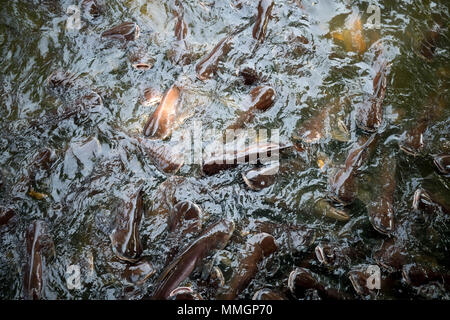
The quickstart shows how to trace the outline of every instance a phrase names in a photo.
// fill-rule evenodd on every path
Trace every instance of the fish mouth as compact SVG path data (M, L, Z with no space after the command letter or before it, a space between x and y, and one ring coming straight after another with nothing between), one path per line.
M319 245L315 247L315 253L317 260L323 264L327 265L328 263L326 256L324 252L323 246Z
M151 64L145 63L137 63L133 64L133 67L138 70L142 71L146 71L152 68L153 66Z

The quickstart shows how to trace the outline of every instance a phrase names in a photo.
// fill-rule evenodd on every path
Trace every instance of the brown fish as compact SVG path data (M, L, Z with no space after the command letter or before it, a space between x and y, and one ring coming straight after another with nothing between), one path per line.
M442 212L445 214L450 214L450 207L442 200L444 199L439 199L436 195L432 194L421 188L418 188L414 194L413 201L413 210L423 210L429 213L435 213Z
M347 212L346 213L343 209L337 208L331 204L328 200L324 199L320 199L315 203L313 211L314 213L315 214L319 216L323 216L339 221L347 221L351 218L350 217Z
M82 7L85 13L90 15L92 18L96 18L100 16L100 9L96 0L83 0L81 4Z
M377 59L382 61L377 63L379 69L373 81L374 92L368 100L358 105L356 109L356 122L359 128L368 132L376 132L380 127L383 120L383 102L386 94L387 84L387 76L389 72L389 67L387 62L382 60L382 55Z
M140 29L138 25L136 23L132 22L125 22L106 31L102 33L101 37L112 39L123 41L133 41L137 39L139 37L140 33Z
M369 219L374 229L383 234L390 234L395 228L395 219L394 198L396 187L396 181L395 177L396 167L396 163L390 159L385 159L380 176L379 191L375 194L377 194L376 198L371 201L368 206L368 211Z
M430 268L416 263L412 263L403 266L402 273L402 277L405 282L410 285L415 287L423 285L430 282L435 282L433 281L444 283L448 289L450 286L450 274L447 272L442 272L439 270L435 270L435 268Z
M128 282L132 284L141 285L156 272L156 271L151 262L144 260L132 265L128 264L122 274L122 278L124 278Z
M175 289L170 293L168 300L203 300L202 296L199 294L193 291L192 288L188 287L179 287Z
M350 151L343 168L337 172L334 176L331 177L329 184L330 196L333 200L343 204L347 204L352 203L356 195L356 188L355 181L357 174L357 170L366 162L374 148L376 140L376 135L372 135L371 137L361 137L354 145Z
M348 16L346 20L344 29L340 31L335 31L331 32L331 37L336 40L344 42L345 48L348 51L353 51L362 54L366 51L367 47L364 37L363 29L363 25L360 14L355 13Z
M142 98L141 99L142 104L145 106L149 106L160 102L162 98L162 94L157 90L153 88L147 88L144 90L144 94Z
M365 249L361 244L357 243L353 243L349 244L346 242L321 242L316 246L315 251L315 255L317 259L320 263L329 267L336 268L346 267L352 265L354 261L359 259L364 258L365 253Z
M436 167L441 174L445 175L449 175L450 173L450 155L446 154L440 154L442 155L437 155L433 157L433 161Z
M10 208L11 207L0 206L0 226L6 225L15 215L15 213L14 209Z
M220 295L220 299L231 300L235 299L239 293L243 291L258 272L258 265L264 258L269 256L277 250L277 246L274 237L265 233L260 233L250 237L247 241L245 252L239 263L239 267L233 276L230 283L229 288L225 294Z
M435 51L441 35L441 29L439 25L435 24L425 35L419 47L419 54L423 57L429 60L431 60L434 56Z
M175 258L173 262L164 269L157 282L157 286L152 299L167 299L172 291L192 273L198 266L202 264L204 259L216 250L221 250L226 246L234 230L234 221L220 220L203 231L201 235L187 248Z
M281 294L276 292L269 289L260 289L253 295L252 300L261 300L259 301L266 300L272 301L275 300L288 300Z
M239 72L240 76L242 76L244 80L244 84L247 85L251 85L258 81L260 77L258 73L253 69L248 67L246 67Z
M250 108L246 112L242 114L234 124L228 127L228 129L238 129L243 128L246 124L251 122L255 118L256 113L263 112L267 111L273 104L275 100L275 92L273 88L269 86L259 86L250 91Z
M225 150L222 154L214 155L203 163L202 170L205 175L213 175L219 173L220 171L230 169L236 167L240 164L250 163L255 164L260 163L264 163L277 160L270 157L278 158L277 157L280 151L289 148L288 146L281 146L278 144L262 142L253 144L242 150L237 151L235 150ZM232 147L234 149L234 143Z
M142 189L139 189L137 193L133 196L129 202L121 204L118 209L115 227L110 235L113 251L118 258L125 261L133 263L137 261L143 250L140 237L139 228L142 216L143 208Z
M261 222L258 221L254 227L250 231L261 233L265 233L270 234L274 236L279 247L294 253L301 252L308 249L314 242L316 238L316 234L315 230L303 225L289 224L280 224L267 221Z
M253 29L253 38L263 43L265 38L268 24L271 18L271 14L274 4L274 0L260 0L258 7L258 12L257 19L255 25Z
M154 165L161 171L167 174L176 174L179 170L184 164L184 152L180 147L176 146L172 147L168 145L161 143L157 141L153 141L143 138L138 138L144 151L151 160Z
M171 61L175 64L179 64L180 63L184 65L190 63L191 59L187 53L188 49L187 46L186 39L188 32L188 27L184 19L184 14L176 14L177 18L177 21L175 25L175 36L177 40L175 41L173 49L169 53L169 57Z
M276 176L279 170L279 162L273 162L269 164L258 168L254 168L242 173L243 180L249 188L253 190L258 191L271 186L276 180Z
M161 102L152 115L148 120L144 128L144 135L149 138L154 139L159 139L163 140L171 134L178 116L180 112L182 101L181 94L181 90L177 86L173 85L165 94Z
M26 237L27 263L26 261L24 280L24 298L28 300L40 300L43 296L45 265L48 259L54 256L55 250L53 240L49 233L46 223L38 220L33 222L28 229Z
M385 239L379 249L375 250L373 257L377 263L379 265L385 268L388 272L392 273L401 270L404 265L407 264L410 257L408 252L402 243L393 238L388 238L390 239Z
M290 274L288 280L288 287L292 294L296 297L301 297L305 295L306 291L311 289L316 290L320 298L329 300L342 299L343 295L335 289L331 288L326 288L319 280L317 275L313 273L309 270L301 267L296 267Z
M190 201L182 201L177 203L174 207L173 211L169 214L168 221L168 227L170 232L179 231L181 227L184 229L183 233L189 233L194 230L198 232L201 228L201 223L202 211L199 206L194 203Z
M231 44L232 36L228 35L219 42L214 49L199 62L196 66L196 70L198 79L203 81L211 78L213 74L215 74L218 68L219 63L228 53L231 49Z

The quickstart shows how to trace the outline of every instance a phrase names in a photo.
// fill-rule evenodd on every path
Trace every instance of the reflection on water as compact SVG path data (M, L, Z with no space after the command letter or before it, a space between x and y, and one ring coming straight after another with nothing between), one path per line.
M448 4L444 1L273 1L261 1L237 0L215 1L83 1L82 7L71 1L2 1L0 12L0 188L0 297L8 299L21 299L31 280L23 280L30 254L44 261L42 296L49 299L139 299L184 284L206 299L225 297L252 298L260 289L269 290L267 296L291 298L429 298L448 299L450 257L449 208L450 185L440 158L433 162L433 157L450 152ZM174 116L162 124L175 132L190 129L200 120L204 129L224 130L235 125L250 129L279 129L281 143L296 146L283 154L275 180L257 180L259 171L243 165L205 177L199 164L184 164L174 178L165 174L180 165L149 157L142 130L162 98L161 114ZM48 255L47 245L27 249L27 240L48 238L29 228L35 220L44 220L54 244L54 255ZM270 108L251 108L250 92L257 86L266 86L275 92ZM110 237L114 229L124 257L141 245L140 263L133 265L115 256ZM368 290L364 285L366 265L381 267L381 291ZM66 284L66 270L71 264L81 267L81 289L69 290ZM139 28L139 38L132 23L119 40L100 36L123 22L135 22ZM176 268L187 264L196 256L202 257L187 280L178 281ZM213 229L220 219L234 221L234 233L223 247L226 231ZM182 90L182 100L164 94L174 85ZM259 232L270 233L275 239L276 249L268 245ZM168 218L183 224L175 232L168 230ZM170 132L166 141L150 142L165 147L171 146ZM174 210L175 203L192 204L196 214L180 205ZM369 3L379 9L379 30L375 10L368 13ZM219 250L206 249L204 243L218 243ZM117 227L120 214L130 225ZM425 191L419 194L413 209L413 196L420 187ZM134 209L143 205L142 220ZM141 187L142 203L135 199ZM386 218L386 212L394 214L392 221ZM418 281L424 273L430 281ZM163 280L171 283L161 290ZM362 109L365 117L355 117Z

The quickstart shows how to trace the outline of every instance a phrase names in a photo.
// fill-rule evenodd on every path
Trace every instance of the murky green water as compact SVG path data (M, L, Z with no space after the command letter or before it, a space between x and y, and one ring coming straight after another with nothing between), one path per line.
M253 232L258 221L269 221L281 224L297 224L315 230L316 240L309 246L290 246L278 238L278 250L260 263L258 273L238 298L251 298L258 289L268 288L294 299L287 287L289 274L296 267L304 267L317 274L323 284L341 291L348 298L386 299L425 298L449 299L448 281L413 287L402 280L401 267L393 270L381 265L382 277L391 283L362 298L355 291L348 277L349 271L362 264L377 265L376 252L389 236L405 249L408 263L425 261L448 276L450 265L450 239L449 216L442 212L429 214L412 210L413 194L420 186L450 203L450 182L436 171L430 156L450 152L449 63L448 3L444 1L372 1L381 12L380 29L363 28L367 50L360 54L346 50L345 43L330 38L329 33L343 27L345 19L353 12L361 12L363 24L372 15L367 12L369 1L303 1L303 9L294 1L276 0L264 43L256 47L252 34L258 0L183 1L185 19L189 31L186 40L192 64L173 64L167 56L175 42L174 26L176 21L167 3L159 1L106 1L98 18L82 15L81 29L67 29L67 9L74 1L0 1L0 166L4 181L0 195L0 205L12 207L16 215L5 225L0 226L0 298L19 299L23 297L23 274L27 257L25 238L27 227L36 219L46 220L55 244L55 258L45 264L43 296L48 299L136 299L152 296L170 248L165 218L151 213L152 204L161 192L158 188L168 177L157 169L135 141L156 106L144 106L140 101L145 88L151 87L163 93L176 82L185 92L184 104L190 116L176 131L191 128L196 121L201 121L204 129L225 130L247 107L243 102L253 86L245 85L238 71L246 66L255 69L276 92L275 104L266 112L258 114L248 128L280 129L281 142L289 144L301 126L324 108L341 99L341 104L330 117L327 127L334 128L340 123L349 130L349 141L339 141L331 134L302 152L295 151L280 161L298 163L279 174L274 185L261 191L248 190L242 179L243 166L204 178L198 165L184 165L177 175L186 177L185 183L177 189L177 200L191 200L203 209L205 227L220 218L233 219L237 228L225 249L204 260L203 271L216 264L225 276L225 290L245 248L247 234ZM386 59L392 63L383 104L384 118L374 152L358 172L358 199L345 208L351 217L346 223L312 214L315 200L327 197L328 173L343 163L354 142L366 134L356 127L354 106L372 92L374 50L368 47L380 38ZM121 274L127 265L114 257L109 236L113 226L116 207L142 184L146 211L140 227L144 258L152 262L157 272L142 285L129 285ZM396 166L394 202L396 229L390 236L378 233L370 224L366 203L378 199L380 191L380 168L385 159ZM400 150L398 144L401 134L417 123L429 104L441 104L442 113L427 126L422 154L414 157ZM234 45L212 79L203 82L197 79L194 65L224 37L238 28L242 30L234 36ZM314 253L315 246L328 241L341 248L357 248L357 253L337 265L327 266L320 263ZM100 38L102 32L124 21L134 21L141 27L139 40L125 44ZM94 112L78 112L66 119L57 116L90 89L102 96L104 107ZM75 75L82 86L59 93L50 89L46 81L51 73L61 69ZM427 60L417 54L422 39L435 23L441 24L440 38L433 59ZM54 150L56 160L48 170L39 170L30 185L24 183L37 153L45 147ZM140 47L155 61L151 70L138 71L131 66L129 54ZM201 285L201 270L196 270L185 283L208 299L215 299L216 291ZM81 267L81 290L69 290L66 284L66 271L69 264ZM93 138L100 143L93 149L82 148L84 142ZM29 195L29 187L48 196L40 200ZM316 162L324 158L329 172L322 172Z

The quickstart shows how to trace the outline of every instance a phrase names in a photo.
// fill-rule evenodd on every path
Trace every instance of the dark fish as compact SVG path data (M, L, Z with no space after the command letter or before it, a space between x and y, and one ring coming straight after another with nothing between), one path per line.
M177 203L174 207L173 211L169 214L168 219L168 227L170 232L179 231L184 228L183 233L190 233L195 230L197 232L201 230L201 223L202 211L199 206L194 203L190 201L183 201Z
M405 282L410 285L416 287L432 282L440 282L444 284L448 289L450 286L450 274L447 272L443 272L434 268L427 267L416 263L412 263L403 266L402 273L402 277Z
M415 156L419 155L422 151L424 147L424 143L423 136L428 127L428 121L425 119L421 119L417 125L412 127L408 130L404 132L400 138L399 142L399 146L401 150L402 150L408 154Z
M177 14L177 21L175 25L175 34L176 40L173 49L169 53L169 57L171 61L175 64L179 64L180 63L184 65L189 64L191 60L187 53L188 49L187 46L186 39L188 32L188 27L184 19L183 14Z
M247 67L247 68L242 69L239 74L244 78L244 84L247 85L251 85L258 81L259 80L259 76L257 72L254 69L250 68Z
M28 300L40 300L43 296L45 265L48 259L54 256L55 250L53 240L49 233L47 225L42 221L34 221L28 229L26 237L27 263L26 261L24 280L24 297Z
M258 168L254 168L242 173L243 180L249 188L253 190L258 191L271 186L276 180L276 175L279 170L279 162L273 162L269 164Z
M343 204L347 204L352 203L356 195L356 188L355 181L358 169L366 162L374 148L376 140L376 135L372 135L370 138L362 137L358 140L350 151L343 168L337 172L334 176L331 177L329 184L330 196L333 200Z
M258 12L257 19L255 25L253 29L253 38L261 42L261 43L264 42L265 36L266 36L267 26L271 17L271 13L274 5L274 1L272 0L260 0L258 7Z
M219 63L224 56L226 56L231 49L231 44L232 36L227 36L220 41L212 51L199 62L196 66L196 70L198 79L203 81L209 79L212 75L216 73Z
M215 155L204 162L202 169L204 174L209 175L213 175L218 173L221 171L236 167L240 164L249 163L265 163L269 160L274 161L269 157L274 157L276 158L279 152L289 147L286 146L280 146L279 144L269 143L257 143L239 151L226 151L219 155Z
M0 171L0 187L1 189L4 183L4 180L3 175L1 169Z
M145 71L149 70L153 67L155 63L155 59L149 56L147 52L147 48L143 47L139 47L129 52L128 56L133 68L137 69L135 70Z
M75 86L77 80L76 76L68 72L67 72L60 69L55 71L50 75L46 81L48 86L52 89L63 91Z
M446 154L444 154L440 155L434 156L433 161L436 167L439 171L442 174L446 175L450 175L450 155Z
M96 0L83 0L81 5L85 13L89 14L92 18L96 18L100 16L100 9Z
M268 110L273 104L275 100L275 92L272 87L268 86L259 86L250 91L250 108L240 116L236 122L232 125L227 128L230 129L238 129L243 128L245 124L250 123L258 112L264 112Z
M161 143L157 141L151 141L147 139L143 138L139 138L139 140L143 149L151 160L154 165L161 171L168 174L176 174L179 170L184 164L184 155L183 150L180 150L177 146L173 147Z
M435 195L428 192L423 189L419 188L414 194L413 201L413 210L421 210L425 211L429 213L435 213L442 212L447 215L450 214L450 208L444 201L440 199Z
M288 224L281 224L266 221L262 222L256 222L256 226L250 231L261 233L265 233L270 234L274 236L279 247L294 253L300 252L305 250L311 246L314 242L316 238L316 234L315 230L302 225Z
M339 243L325 242L321 242L316 246L315 250L315 254L317 259L320 263L333 268L339 268L345 266L349 266L354 263L352 262L364 257L365 251L361 245L352 243L350 244L346 242Z
M224 248L228 242L234 230L234 224L232 221L222 220L207 228L191 245L175 258L173 262L163 270L157 282L157 286L152 299L167 299L172 291L192 273L198 266L202 264L204 259L216 250L220 250Z
M382 278L380 268L376 265L371 265L363 264L352 268L348 275L354 289L358 295L363 296L372 296L376 295L376 291L381 289L385 290L388 283L385 279ZM379 279L375 273L375 272L380 270Z
M389 71L388 63L385 61L378 62L379 68L380 68L375 77L373 83L374 92L370 99L358 105L356 109L356 122L358 127L368 132L374 132L378 130L382 123L383 119L383 109L382 105L386 94L387 84L387 75Z
M432 29L427 32L424 37L420 45L419 50L420 55L424 57L429 60L431 60L434 56L435 51L438 43L440 39L441 31L441 27L437 24L435 24Z
M324 199L319 199L315 204L313 210L315 214L319 216L323 216L339 221L347 221L351 218L350 217L347 212L346 213L343 209L337 208L331 204L328 200Z
M179 287L175 289L170 293L168 300L203 300L202 296L199 294L193 291L192 288L188 287Z
M230 283L229 288L225 294L220 295L220 299L231 300L235 299L247 286L257 273L258 271L258 265L264 258L269 256L277 250L277 246L274 237L265 233L261 233L252 236L248 239L244 255L243 256L239 263L239 267L233 276Z
M138 260L143 250L140 237L139 228L142 216L143 208L142 189L138 189L140 190L134 195L130 201L119 206L117 214L115 227L110 235L113 251L118 258L125 261L134 263Z
M136 23L132 22L125 22L106 31L102 33L102 37L118 40L125 41L132 41L136 40L139 36L140 32L140 28L139 27Z
M15 213L14 209L10 208L11 207L0 206L0 226L6 225L15 215Z
M377 194L376 198L371 201L368 206L368 211L369 219L374 229L383 234L390 234L395 229L395 220L394 197L396 186L395 171L396 173L396 165L395 160L385 159L380 176L379 191L375 194Z
M138 285L142 284L156 272L156 271L151 262L143 260L137 263L138 264L127 265L122 275L123 278L130 283Z
M174 85L166 92L161 102L152 115L148 120L144 128L144 136L154 139L159 139L163 140L171 134L180 111L182 101L181 96L181 92L179 88Z
M381 266L385 268L388 272L392 273L398 271L402 269L403 265L407 264L410 256L408 252L401 242L393 238L385 239L382 244L381 247L374 252L373 256L376 262Z
M329 112L329 108L324 108L319 114L310 119L303 124L298 132L294 137L294 139L303 141L302 142L310 144L319 142L323 137L326 124L326 120L328 116Z
M252 300L273 300L288 300L281 294L276 292L269 289L260 289L253 295Z
M305 268L298 267L291 272L288 279L288 287L292 294L296 297L300 297L304 296L307 290L316 290L320 298L329 300L330 299L342 299L343 297L341 293L334 289L330 288L326 288L319 280L317 275Z
M155 88L147 88L144 90L144 94L141 100L141 101L144 106L149 106L157 103L161 101L162 97L162 95L159 91L154 89Z

